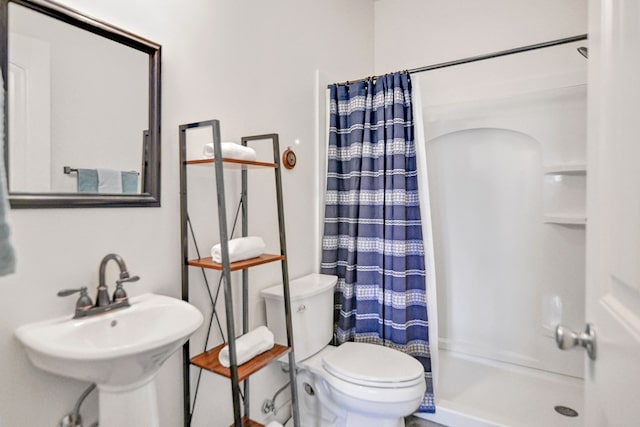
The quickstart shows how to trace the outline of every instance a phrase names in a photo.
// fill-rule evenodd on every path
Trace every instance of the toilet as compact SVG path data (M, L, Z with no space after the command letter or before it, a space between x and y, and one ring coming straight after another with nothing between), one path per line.
M412 413L419 407L426 389L423 365L415 359L399 351L386 347L372 344L348 342L336 347L329 345L333 335L334 288L338 277L319 274L311 274L289 282L294 343L297 368L297 388L301 427L404 427L404 417ZM281 284L260 291L265 300L268 328L274 333L276 342L283 345L287 344L283 303L283 288Z

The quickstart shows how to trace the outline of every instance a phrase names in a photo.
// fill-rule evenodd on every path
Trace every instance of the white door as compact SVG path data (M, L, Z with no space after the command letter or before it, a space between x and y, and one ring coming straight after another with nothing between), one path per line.
M597 336L597 356L595 361L587 360L585 376L586 410L586 425L590 427L613 427L640 426L640 0L590 0L589 51L588 177L587 283L586 320L594 325Z
M9 183L10 191L23 192L51 192L51 132L50 119L51 113L50 62L50 46L48 42L11 32L9 36L9 76L8 80L9 94L8 101L10 142L9 147ZM60 175L63 171L54 171Z

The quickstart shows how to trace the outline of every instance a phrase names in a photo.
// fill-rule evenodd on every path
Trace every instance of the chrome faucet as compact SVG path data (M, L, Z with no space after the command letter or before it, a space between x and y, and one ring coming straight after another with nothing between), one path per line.
M119 308L129 307L129 303L127 295L122 284L128 282L134 282L139 280L139 276L130 276L125 263L121 256L112 253L105 256L100 263L99 272L99 279L95 304L93 304L87 293L86 286L79 289L69 289L58 292L58 296L67 296L80 291L81 296L77 303L74 318L84 317L109 311ZM120 272L119 278L116 282L116 288L113 294L113 298L109 298L108 289L106 282L106 266L110 260L115 261L118 265Z
M112 303L109 296L105 278L107 264L111 260L115 261L118 265L120 272L119 280L115 281L117 286L113 296L113 303L115 303L128 300L122 284L128 282L134 282L140 279L138 276L130 276L123 258L116 254L112 253L105 256L100 263L99 272L99 282L97 290L96 302L95 306L100 307L107 306Z

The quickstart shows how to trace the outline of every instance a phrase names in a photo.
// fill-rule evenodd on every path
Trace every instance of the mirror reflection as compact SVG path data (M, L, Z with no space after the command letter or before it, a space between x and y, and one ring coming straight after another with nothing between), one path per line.
M5 99L4 118L6 124L4 146L10 201L12 208L124 207L160 207L160 91L161 45L64 6L47 0L0 0L0 39L0 67L4 80Z
M149 127L149 58L148 54L79 28L14 3L10 3L8 33L8 103L9 117L8 174L10 191L38 193L142 193L144 133Z

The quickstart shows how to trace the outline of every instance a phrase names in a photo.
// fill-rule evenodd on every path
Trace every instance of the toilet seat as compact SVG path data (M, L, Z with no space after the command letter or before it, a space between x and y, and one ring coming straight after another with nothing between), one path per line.
M420 384L424 381L424 369L421 363L414 358L399 351L387 347L365 343L348 342L339 346L333 351L323 357L322 364L327 373L343 381L360 386L380 388L400 388L411 387Z

